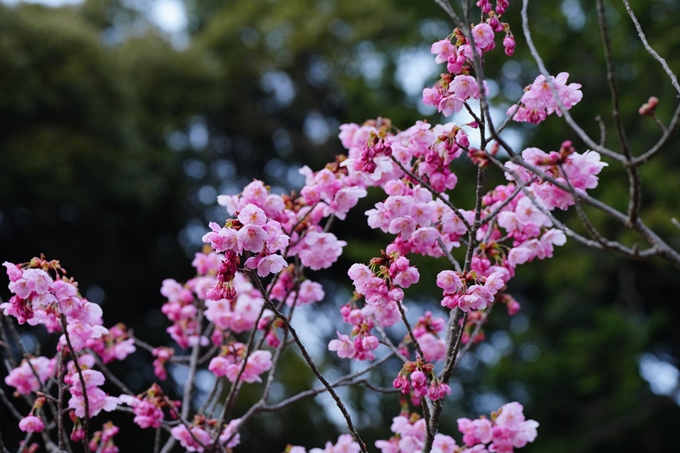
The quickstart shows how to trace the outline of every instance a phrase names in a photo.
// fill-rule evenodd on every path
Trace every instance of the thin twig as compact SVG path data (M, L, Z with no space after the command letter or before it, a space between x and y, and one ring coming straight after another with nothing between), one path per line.
M159 426L156 430L155 436L154 439L154 448L153 452L155 453L159 453L160 449L161 433L161 427Z
M449 16L457 27L463 27L463 23L456 13L452 6L448 0L434 0Z
M632 159L632 156L627 138L626 138L620 115L619 98L619 91L614 68L610 42L603 0L597 0L597 6L599 23L601 32L607 69L607 77L610 88L612 103L612 114L619 143L626 160L625 163L629 181L629 193L628 218L631 225L635 224L639 215L641 196L640 178L638 168L627 165Z
M380 323L376 322L375 325L376 330L381 334L382 338L381 343L388 347L399 359L401 359L404 363L408 361L408 358L404 356L388 337L383 327Z
M189 367L189 375L187 381L184 386L183 398L182 403L181 417L185 419L188 417L191 406L191 402L194 384L197 371L197 363L200 355L202 331L203 311L202 307L199 307L197 321L197 336L196 343L193 347Z
M680 103L676 108L668 126L664 131L662 136L654 146L644 153L631 161L629 165L634 166L639 166L646 163L656 156L668 141L680 122Z
M98 367L109 381L116 385L120 390L129 395L134 395L134 391L133 393L125 384L116 377L102 361L98 354L92 352L91 356L93 357Z
M260 410L263 412L278 412L303 399L316 396L327 391L327 387L320 387L301 392L278 403L273 405L263 405ZM378 367L392 357L392 352L364 369L342 377L329 385L334 388L349 385L356 378Z
M437 237L437 242L439 246L442 251L447 257L449 261L454 267L456 271L461 272L461 266L452 254L447 248L444 243L441 237Z
M67 322L65 314L61 314L60 319L63 331L69 350L71 356L78 375L81 386L85 412L84 417L83 426L86 434L82 441L83 447L86 453L90 453L87 437L89 436L89 421L90 417L89 410L89 399L87 393L87 389L84 378L82 373L82 369L78 361L78 358L73 348L67 328Z
M460 350L455 361L454 368L459 364L462 359L469 350L473 344L476 337L490 314L492 308L496 305L493 303L487 307L482 316L476 323L475 327L471 334L467 343Z
M598 125L600 132L600 143L599 141L600 146L605 146L606 140L606 128L605 124L600 115L596 115L595 121L599 124Z
M622 0L630 17L633 22L638 33L638 35L648 53L661 64L664 70L670 79L673 86L679 94L680 92L680 85L678 82L677 78L664 59L650 46L642 29L638 21L627 0Z
M295 330L290 323L286 316L281 313L266 294L266 291L260 279L252 270L250 273L258 288L264 297L266 306L275 313L276 316L282 321L293 337L300 350L300 351L311 370L326 388L340 410L345 419L350 432L359 445L362 452L367 453L367 449L365 444L356 430L349 414L346 408L337 394L333 389L325 378L318 369L300 340Z
M5 405L16 419L20 420L24 418L21 414L11 402L7 397L3 389L0 386L0 399Z
M406 328L410 338L417 352L420 359L424 360L424 354L419 344L405 315L405 312L401 303L401 301L396 301L397 306L401 315L402 320Z

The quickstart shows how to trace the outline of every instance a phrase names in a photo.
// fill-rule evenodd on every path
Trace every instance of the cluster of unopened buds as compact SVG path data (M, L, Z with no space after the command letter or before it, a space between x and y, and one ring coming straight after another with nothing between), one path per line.
M432 400L437 400L442 399L452 392L449 385L440 381L434 372L434 365L430 363L424 363L419 359L415 362L407 361L393 383L394 388L400 389L402 394L409 394L412 390L413 396L417 399L427 396ZM428 388L428 376L430 379L430 384Z

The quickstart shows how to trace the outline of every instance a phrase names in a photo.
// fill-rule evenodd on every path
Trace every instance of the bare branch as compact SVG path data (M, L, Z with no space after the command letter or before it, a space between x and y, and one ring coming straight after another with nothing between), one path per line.
M0 399L16 419L19 420L23 419L23 416L21 414L11 402L7 397L3 389L0 386Z
M263 296L265 301L265 306L274 312L277 317L282 321L293 337L300 350L301 354L312 371L328 391L345 419L350 432L359 445L362 452L367 453L367 447L356 430L352 421L349 413L339 397L318 369L298 336L296 331L292 326L286 316L281 313L269 298L263 285L256 273L251 271L250 275Z
M620 116L619 105L619 91L614 68L610 42L603 0L597 0L597 6L599 23L601 32L607 69L607 77L610 88L612 103L612 114L619 143L626 160L625 165L632 160L632 156L627 138L625 134ZM641 196L640 176L637 167L626 166L629 182L629 193L628 216L630 224L635 224L639 215Z
M627 0L623 0L623 2L629 15L635 26L639 37L648 53L659 62L670 79L672 84L676 91L680 94L680 85L678 82L677 78L664 59L650 46L642 29L638 21Z
M198 337L196 343L193 347L189 367L189 374L186 384L185 382L182 404L181 416L184 420L188 417L191 406L191 399L196 375L197 369L197 363L199 358L201 346L201 342L200 340L202 333L203 310L199 306L197 324L198 325L197 330Z
M86 435L82 440L83 447L86 453L90 453L90 450L87 438L89 435L89 421L90 417L89 408L89 399L87 393L87 387L82 373L82 369L78 361L78 357L73 348L68 331L66 316L61 314L60 319L64 336L66 340L68 348L78 375L81 385L85 411L83 425Z
M449 1L450 0L434 0L449 16L457 27L463 27L463 23L456 13Z
M276 412L286 408L296 402L309 397L313 397L327 391L327 387L319 387L321 388L312 389L302 392L284 400L274 405L267 406L263 405L260 411L267 412ZM329 385L333 388L343 386L351 385L356 382L354 379L378 367L391 358L394 355L391 353L371 364L364 369L342 377Z
M670 122L669 126L663 131L663 135L653 147L643 154L632 160L628 165L635 166L639 166L648 162L659 153L662 148L668 141L680 122L680 103L676 108Z

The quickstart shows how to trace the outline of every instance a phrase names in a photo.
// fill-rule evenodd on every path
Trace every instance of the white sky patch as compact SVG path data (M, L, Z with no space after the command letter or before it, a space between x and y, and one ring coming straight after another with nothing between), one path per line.
M521 151L523 143L523 136L519 131L508 128L501 133L501 136L515 152ZM497 127L501 125L507 116L507 106L491 106L490 111L494 126ZM451 117L447 119L447 122L451 121L459 125L464 125L475 120L464 107L460 112L454 113ZM467 127L466 131L469 137L472 147L479 147L481 142L478 129L474 129ZM474 113L479 117L479 101L472 99L467 101Z
M396 65L397 65L395 77L398 84L406 93L409 97L420 97L427 82L437 70L439 65L434 62L434 57L426 47L411 48L402 49L397 56Z
M654 354L648 353L643 353L639 359L639 367L640 375L649 383L651 391L658 395L662 395L671 396L675 393L675 402L680 405L680 394L677 389L680 383L680 370L670 363L658 359Z
M150 12L149 17L151 21L164 31L168 33L180 33L186 30L187 22L187 16L185 8L183 4L180 0L156 0L153 5Z
M187 23L187 15L184 5L181 0L155 0L152 5L148 13L149 20L156 25L162 30L170 34L182 33L186 31ZM84 0L0 0L0 2L9 5L16 5L20 3L26 3L41 4L50 7L60 7L70 5L77 5L83 3Z

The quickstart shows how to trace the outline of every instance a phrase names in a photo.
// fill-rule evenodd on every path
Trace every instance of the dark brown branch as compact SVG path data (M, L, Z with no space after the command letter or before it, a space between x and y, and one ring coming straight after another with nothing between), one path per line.
M345 419L350 432L359 445L362 452L367 453L367 447L356 430L349 414L346 408L337 394L333 389L325 378L318 369L298 336L296 331L292 326L286 316L281 313L269 298L261 281L257 275L251 271L250 274L264 298L265 302L265 306L274 312L277 317L282 321L293 337L300 350L301 354L312 371L315 375L328 391Z
M668 141L680 122L680 103L674 112L668 127L664 131L662 136L656 144L646 152L631 161L629 165L634 166L639 166L646 163L656 156Z
M664 70L670 79L673 86L679 94L680 92L680 85L678 82L677 78L664 59L650 46L642 29L638 21L627 0L622 0L630 17L634 24L639 37L648 53L661 64Z
M73 348L67 328L67 321L65 315L61 314L60 319L63 331L69 350L71 356L78 375L81 386L85 412L83 422L83 426L86 434L82 441L83 447L86 453L90 453L88 441L89 431L89 422L90 418L89 409L89 399L87 393L87 389L82 372L82 369L78 361L78 358Z
M627 164L632 160L632 156L627 138L626 138L621 119L620 114L619 98L620 94L616 78L611 49L611 44L607 24L603 0L597 0L598 17L603 44L607 71L607 77L610 88L612 103L612 115L614 122L620 147L625 158L626 170L628 175L629 185L629 193L628 218L631 225L636 223L639 214L641 195L640 177L637 167L632 167Z

